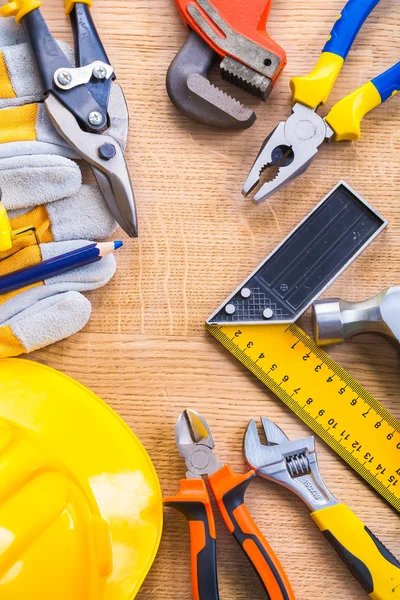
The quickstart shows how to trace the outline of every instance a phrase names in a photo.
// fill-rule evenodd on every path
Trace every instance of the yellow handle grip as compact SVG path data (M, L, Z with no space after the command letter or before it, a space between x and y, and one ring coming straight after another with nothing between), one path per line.
M76 3L78 3L87 4L91 9L92 5L92 0L64 0L65 6L65 14L70 14L70 13L73 9Z
M17 23L20 23L21 19L27 14L37 8L40 8L42 4L40 0L9 0L9 3L1 7L0 14L4 17L10 17L14 16Z
M4 252L10 250L12 247L12 232L10 222L6 211L3 205L0 202L0 252Z
M361 122L365 115L374 108L381 104L382 99L376 87L372 82L371 81L359 88L338 102L334 106L328 114L325 120L335 133L335 141L350 140L358 140L361 135Z
M326 102L344 63L344 59L336 54L328 52L323 52L320 56L318 61L313 71L309 74L305 76L291 78L290 87L292 92L294 104L298 102L303 104L313 109Z
M397 560L386 548L368 529L356 515L345 504L339 504L328 508L313 512L311 516L315 522L354 576L373 600L400 600L400 564Z

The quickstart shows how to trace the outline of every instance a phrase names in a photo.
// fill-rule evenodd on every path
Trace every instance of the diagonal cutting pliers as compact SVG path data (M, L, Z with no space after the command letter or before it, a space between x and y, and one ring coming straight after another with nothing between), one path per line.
M228 465L222 465L213 454L214 441L208 425L204 418L194 411L189 409L182 412L177 421L175 433L177 446L180 454L185 460L187 468L186 479L180 480L180 491L176 496L165 498L163 503L182 512L189 521L191 537L192 587L194 600L219 600L216 560L216 535L214 518L209 494L203 476L207 478L226 526L239 544L254 568L262 583L270 600L294 600L295 597L287 577L277 557L248 512L244 502L244 498L247 487L256 475L253 470L243 474L235 474Z
M251 420L245 433L243 449L245 461L250 468L255 470L258 476L288 488L302 499L311 511L311 517L351 572L370 597L376 600L400 600L400 563L379 540L346 505L339 502L330 492L322 480L318 467L314 437L291 441L275 423L263 417L261 421L267 444L261 442L255 421Z
M290 85L293 97L293 106L292 113L286 122L281 122L266 139L242 189L243 195L248 196L259 185L261 173L269 166L278 167L278 173L274 180L264 183L254 197L254 203L260 203L291 181L305 172L317 154L320 147L325 141L357 140L360 136L360 123L364 116L371 110L397 93L400 88L400 62L335 104L324 119L317 112L320 106L326 102L355 39L365 20L380 0L349 0L337 20L315 68L308 76L292 78Z
M52 35L40 10L41 0L11 0L0 9L1 16L14 18L22 26L36 63L41 81L45 107L52 123L57 131L81 157L89 163L109 209L115 219L129 236L137 237L137 217L133 190L124 154L128 130L128 110L121 87L114 82L115 74L97 32L90 13L91 0L65 0L66 12L70 17L74 40L76 65L73 66Z

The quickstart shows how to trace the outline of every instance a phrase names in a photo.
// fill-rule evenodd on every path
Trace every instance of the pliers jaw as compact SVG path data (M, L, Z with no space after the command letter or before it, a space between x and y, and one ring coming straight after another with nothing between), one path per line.
M329 126L314 110L300 103L296 103L288 120L280 123L266 139L244 184L242 190L243 195L247 196L259 185L261 173L270 166L278 166L278 172L274 180L264 183L252 200L257 204L265 200L277 191L305 172L316 156L320 147L325 140L329 140L335 133Z
M176 425L175 432L175 437L180 456L184 458L188 470L185 476L189 479L196 479L211 475L223 467L222 463L218 462L213 452L214 444L213 436L205 419L195 411L187 409L179 415Z
M260 477L273 481L291 490L303 500L312 512L338 503L329 491L323 481L319 472L313 436L295 441L290 441L281 429L274 423L262 416L261 421L267 444L261 442L255 420L250 421L244 437L243 450L245 460L249 467L255 470Z

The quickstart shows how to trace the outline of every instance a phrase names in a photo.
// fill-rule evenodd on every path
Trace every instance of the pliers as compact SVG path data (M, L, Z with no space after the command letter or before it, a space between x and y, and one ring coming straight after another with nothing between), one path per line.
M167 90L171 100L178 109L186 115L205 124L228 129L242 129L250 127L256 119L254 111L246 107L209 82L207 75L209 70L217 59L221 60L220 69L223 78L250 92L265 101L278 79L286 63L286 55L283 49L270 38L266 32L266 25L272 0L176 0L177 6L183 20L190 30L189 37L171 64L167 74Z
M214 441L206 420L193 410L185 410L178 418L176 426L176 442L181 456L185 459L187 468L186 479L180 480L180 491L176 496L165 498L164 503L182 512L189 521L191 536L192 587L194 600L219 600L217 577L216 556L216 537L215 524L209 494L203 477L208 477L208 481L226 526L239 544L253 566L263 585L270 600L294 600L294 595L287 577L278 559L249 514L244 502L244 495L249 484L255 476L254 470L243 474L235 474L228 465L222 465L213 454Z
M292 491L302 499L311 511L311 517L346 565L351 573L358 581L369 596L375 600L400 600L400 563L377 538L346 505L340 503L330 492L321 478L318 467L314 437L291 441L275 423L263 417L261 421L267 444L261 443L255 420L251 420L245 433L243 450L245 460L248 466L256 471L258 476L282 485Z
M269 166L278 167L278 173L275 179L264 184L254 196L254 203L260 203L291 181L305 172L316 156L321 145L326 141L357 140L360 136L360 124L363 117L374 108L398 92L400 88L400 62L338 102L324 119L316 113L319 107L326 102L355 39L365 20L380 0L349 0L337 20L315 68L308 76L292 78L290 84L293 97L293 107L291 115L286 122L281 122L266 139L241 191L246 197L259 185L261 173Z
M109 209L116 220L130 237L137 237L137 217L133 190L124 155L128 130L128 110L122 90L114 81L115 75L97 32L90 13L91 0L65 0L66 13L70 15L71 25L74 37L76 66L73 66L53 37L40 11L41 0L12 0L0 9L1 15L7 17L14 16L17 22L21 24L37 65L42 85L46 110L56 130L82 158L89 163Z

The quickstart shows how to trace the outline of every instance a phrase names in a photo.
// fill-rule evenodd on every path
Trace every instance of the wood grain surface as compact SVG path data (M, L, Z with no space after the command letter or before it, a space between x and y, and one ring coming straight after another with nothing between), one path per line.
M353 300L363 299L390 285L400 284L400 99L394 98L366 118L360 142L327 145L305 175L259 207L240 196L241 185L265 136L290 110L289 76L304 74L312 68L344 0L275 0L269 23L270 34L288 51L288 66L266 106L234 87L234 95L255 108L259 117L252 129L237 134L214 130L191 121L177 113L166 95L164 74L187 34L172 0L97 0L93 7L94 18L128 100L131 120L127 155L138 203L140 239L129 241L118 256L118 274L106 288L89 294L94 307L91 322L81 334L33 355L34 359L67 373L99 394L126 420L147 448L158 472L164 494L174 494L186 469L175 448L174 425L178 413L188 405L202 413L212 426L219 458L242 471L241 440L248 419L262 414L277 422L292 437L310 434L307 428L203 330L204 320L340 179L345 180L389 220L389 227L325 294ZM366 597L310 519L306 507L285 489L257 480L248 491L248 506L265 535L279 554L299 600L358 600ZM360 34L331 97L330 104L399 60L400 5L397 0L386 0L379 5ZM321 442L317 441L321 471L333 494L349 505L395 554L400 555L400 526L398 514ZM400 363L395 348L379 337L364 336L330 352L396 416L400 418ZM138 596L139 600L191 599L188 528L184 518L172 510L165 514L165 529L158 557ZM261 599L266 596L244 557L218 518L218 556L221 599ZM55 35L69 41L68 22L62 13L62 2L48 3L44 10Z

